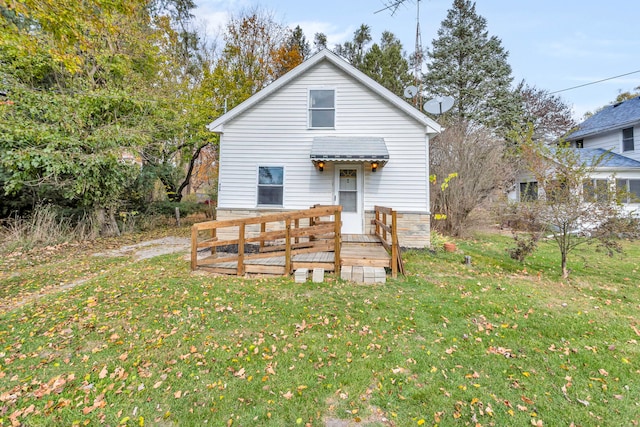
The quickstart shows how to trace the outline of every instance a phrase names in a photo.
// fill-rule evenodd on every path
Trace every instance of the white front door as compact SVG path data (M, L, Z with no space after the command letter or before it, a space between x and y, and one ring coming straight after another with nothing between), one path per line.
M363 194L362 190L363 184L362 169L362 165L336 165L335 172L335 194L334 199L336 203L342 206L342 233L349 234L363 234Z

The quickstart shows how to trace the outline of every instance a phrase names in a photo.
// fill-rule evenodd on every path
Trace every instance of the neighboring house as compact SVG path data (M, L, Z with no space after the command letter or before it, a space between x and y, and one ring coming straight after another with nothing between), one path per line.
M400 244L407 247L423 247L429 244L430 217L429 204L429 138L441 130L438 124L330 51L324 49L267 87L211 123L208 129L220 135L219 185L217 218L221 220L308 208L316 204L339 204L343 206L342 233L369 233L375 205L391 207L398 212L398 228Z
M591 166L593 160L599 158L605 153L604 160L594 169L591 182L586 183L587 187L596 189L603 185L614 186L628 193L629 197L623 200L623 206L626 211L640 216L640 96L629 100L611 105L606 107L583 122L564 139L580 153L581 158L585 165ZM538 193L537 183L523 174L517 183L515 190L510 195L511 200L525 200L537 197Z

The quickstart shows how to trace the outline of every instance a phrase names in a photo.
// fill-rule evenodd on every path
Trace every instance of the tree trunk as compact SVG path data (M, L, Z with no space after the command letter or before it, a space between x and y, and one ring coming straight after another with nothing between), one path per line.
M209 144L208 142L204 144L199 146L198 147L190 160L185 178L180 186L176 190L178 194L176 195L177 199L176 201L180 201L182 196L182 192L190 183L191 178L195 164L201 153L203 148Z
M115 218L114 210L110 208L97 208L95 214L96 212L96 218L100 232L101 237L111 237L120 235L120 231L117 222Z
M562 252L561 255L561 260L562 276L565 280L566 279L569 277L569 272L567 266L567 254L564 252Z

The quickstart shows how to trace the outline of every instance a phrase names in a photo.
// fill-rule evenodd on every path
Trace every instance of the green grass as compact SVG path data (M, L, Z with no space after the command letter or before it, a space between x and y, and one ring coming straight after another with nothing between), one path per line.
M295 284L292 279L217 277L190 272L182 256L169 255L135 263L120 259L86 258L87 265L72 272L101 272L85 284L0 315L0 425L11 425L12 418L27 425L215 425L325 425L329 419L349 420L356 425L497 425L529 425L541 421L546 425L619 426L640 423L640 363L638 331L640 244L625 243L626 257L609 258L588 247L569 264L573 274L569 282L560 280L554 248L546 242L525 265L510 260L505 250L509 238L482 236L458 243L459 253L406 252L408 276L382 285L356 285L331 279L321 284ZM54 259L50 264L16 267L7 286L14 287L24 279L31 283L57 282L69 266ZM472 267L463 265L463 254L472 256Z

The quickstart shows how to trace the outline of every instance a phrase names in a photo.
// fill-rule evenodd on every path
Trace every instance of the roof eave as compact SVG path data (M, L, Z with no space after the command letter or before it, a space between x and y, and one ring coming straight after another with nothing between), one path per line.
M640 118L629 121L613 125L609 127L599 129L575 136L571 135L565 138L568 141L573 141L589 137L608 132L610 132L633 126L640 124Z

